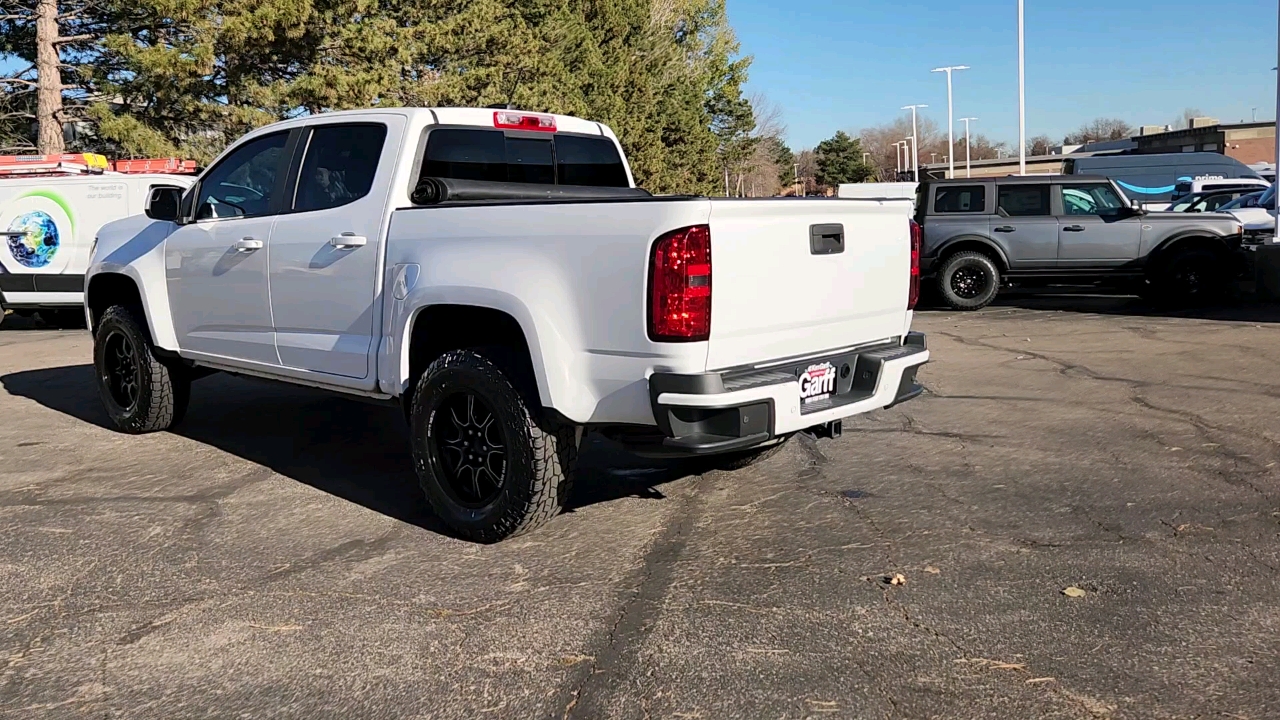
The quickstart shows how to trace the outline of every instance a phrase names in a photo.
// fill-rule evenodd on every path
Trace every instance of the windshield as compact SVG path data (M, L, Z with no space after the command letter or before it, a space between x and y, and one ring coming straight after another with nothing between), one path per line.
M1277 185L1273 183L1258 199L1258 206L1268 210L1274 210Z
M1259 198L1265 193L1261 192L1256 192L1243 195L1236 199L1218 208L1218 210L1223 211L1231 210L1250 207L1255 207Z

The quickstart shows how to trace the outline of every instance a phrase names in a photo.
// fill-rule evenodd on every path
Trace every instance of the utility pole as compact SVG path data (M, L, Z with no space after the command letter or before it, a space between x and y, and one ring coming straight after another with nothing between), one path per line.
M903 106L901 109L905 110L910 109L912 113L912 134L911 138L912 148L912 153L911 158L915 182L919 181L918 129L917 126L917 110L927 108L929 105L921 104Z
M798 197L802 196L802 194L798 172L798 163L793 164L794 172L794 184L796 192L796 196Z
M971 178L971 173L970 137L970 121L976 121L977 117L967 117L958 119L965 123L965 160L966 178Z
M1020 175L1026 175L1026 141L1025 118L1025 55L1024 32L1024 0L1017 0L1018 20L1018 56L1019 132L1019 157Z
M948 136L949 166L948 178L955 178L954 167L954 132L952 82L952 77L953 71L957 71L969 69L969 66L958 65L954 66L942 67L933 69L932 72L945 72L947 80L948 114Z

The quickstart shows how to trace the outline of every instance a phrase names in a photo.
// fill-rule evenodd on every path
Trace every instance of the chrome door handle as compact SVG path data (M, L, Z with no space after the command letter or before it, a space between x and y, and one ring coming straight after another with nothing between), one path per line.
M1069 232L1081 232L1086 231L1084 227L1077 225L1071 225L1063 228L1064 231Z
M345 232L338 236L332 237L329 244L340 249L351 249L363 246L367 244L367 238L363 236L359 236L349 232Z
M235 248L237 252L251 252L263 248L263 241L250 237L245 237L235 243L233 247Z

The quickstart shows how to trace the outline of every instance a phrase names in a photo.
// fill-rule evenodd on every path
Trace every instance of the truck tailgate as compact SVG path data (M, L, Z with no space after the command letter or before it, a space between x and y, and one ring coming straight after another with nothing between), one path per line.
M710 220L712 275L712 309L707 368L724 369L819 353L903 335L907 322L910 262L910 201L887 200L713 200Z

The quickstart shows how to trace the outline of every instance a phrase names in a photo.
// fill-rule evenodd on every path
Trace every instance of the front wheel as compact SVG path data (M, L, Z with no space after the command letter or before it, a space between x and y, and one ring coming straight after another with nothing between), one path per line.
M1188 306L1204 304L1221 298L1227 288L1228 274L1226 264L1218 254L1208 249L1194 248L1178 252L1160 264L1149 279L1149 285L1144 297L1158 304L1169 306Z
M532 412L508 376L488 358L471 350L449 351L430 365L418 380L411 408L413 454L419 481L429 503L439 518L461 537L478 542L495 542L538 528L560 512L570 492L577 456L577 439L574 427L556 425Z
M961 310L975 310L985 307L993 301L998 293L1000 281L1000 271L995 262L986 254L975 251L962 251L949 256L941 265L937 274L938 291L944 303L952 309Z
M179 368L168 365L155 355L147 334L138 318L124 306L112 306L104 312L94 337L94 365L101 400L114 425L124 433L138 434L167 430L182 419L190 397L190 378Z

